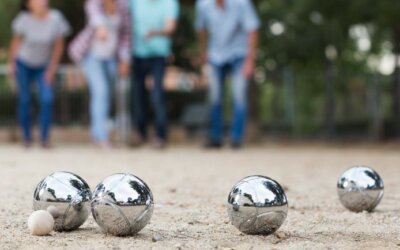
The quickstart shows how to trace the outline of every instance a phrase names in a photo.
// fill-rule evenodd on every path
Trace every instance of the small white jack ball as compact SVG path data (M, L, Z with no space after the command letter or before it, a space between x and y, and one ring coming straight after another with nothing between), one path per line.
M40 236L49 235L53 230L54 225L54 221L53 217L48 211L42 210L38 210L33 212L30 216L28 220L28 227L32 235Z

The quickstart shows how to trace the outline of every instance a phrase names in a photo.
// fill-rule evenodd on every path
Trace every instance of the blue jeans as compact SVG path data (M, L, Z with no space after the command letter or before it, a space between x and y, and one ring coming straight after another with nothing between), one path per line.
M242 67L244 62L244 58L239 58L221 65L210 63L211 68L209 76L209 96L211 104L209 137L212 142L221 142L223 135L223 93L225 81L229 73L232 79L232 87L233 103L234 107L233 112L233 119L231 131L231 139L233 143L242 143L244 135L247 117L247 93L248 81L242 73Z
M108 129L107 125L110 111L111 93L112 85L116 78L117 70L116 59L101 59L89 54L84 59L82 63L82 67L87 79L90 92L90 105L91 133L92 139L96 142L108 142Z
M31 83L36 82L38 91L40 107L40 134L42 143L46 143L48 141L52 118L53 94L53 89L51 85L45 81L45 76L46 66L36 68L34 67L30 67L20 60L16 60L16 78L19 92L18 111L19 120L21 125L25 142L32 142L31 127Z
M154 83L151 92L151 100L155 116L156 134L157 138L164 140L166 140L167 134L167 118L165 105L165 91L163 86L166 64L166 60L164 57L142 58L135 57L133 65L133 81L132 102L134 113L134 118L137 129L141 137L147 138L148 108L147 104L148 102L148 95L146 87L146 78L149 74L153 77Z

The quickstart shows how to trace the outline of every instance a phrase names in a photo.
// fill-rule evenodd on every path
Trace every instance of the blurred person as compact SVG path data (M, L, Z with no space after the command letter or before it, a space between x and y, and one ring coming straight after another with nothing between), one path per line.
M223 93L225 80L230 73L232 79L233 111L233 118L231 131L230 135L231 139L231 144L233 148L240 148L243 142L247 118L247 90L249 81L253 75L255 64L256 50L258 42L258 30L260 23L251 0L198 0L196 6L196 20L195 27L199 35L200 51L203 64L209 64L209 97L211 106L210 115L210 124L208 140L205 146L212 149L220 148L223 144Z
M49 137L52 120L53 92L53 84L56 71L64 50L64 37L69 34L70 26L60 12L56 10L50 9L48 0L23 0L20 12L13 22L12 26L13 32L13 36L10 47L8 68L10 73L15 77L17 83L18 93L18 113L19 119L22 129L25 146L30 147L32 143L31 126L31 88L34 81L39 94L40 110L40 138L42 147L46 148L50 148L50 141Z
M129 65L131 54L131 18L127 0L87 0L85 4L85 8L87 16L87 25L72 43L69 50L71 58L81 65L88 81L91 98L90 103L91 131L91 137L95 144L101 148L110 148L108 132L108 121L111 102L111 97L112 85L116 80L118 73L120 77L126 77L129 73Z
M148 120L148 114L147 103L148 95L146 85L146 78L152 75L153 83L151 93L151 100L155 116L156 137L154 143L155 148L164 148L167 138L167 120L165 99L164 78L167 58L171 53L171 36L175 30L179 11L179 2L176 0L130 0L133 26L133 76L133 87L132 96L135 121L139 137L138 144L145 142L148 136L147 130Z

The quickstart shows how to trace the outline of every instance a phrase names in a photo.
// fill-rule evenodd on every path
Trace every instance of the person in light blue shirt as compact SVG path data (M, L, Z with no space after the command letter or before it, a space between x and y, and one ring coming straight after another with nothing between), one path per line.
M176 27L176 23L179 13L179 4L177 0L130 0L132 18L133 38L133 104L135 121L140 139L139 142L144 142L147 138L147 123L148 119L147 104L147 90L144 82L149 74L153 77L153 83L151 93L151 99L154 111L156 128L156 134L155 147L164 147L167 137L167 121L165 105L165 96L163 84L166 65L166 59L171 53L171 37Z
M201 56L204 62L210 64L209 85L210 99L211 105L209 139L206 145L209 148L219 148L222 146L223 134L223 121L222 106L223 88L226 77L230 73L232 80L232 85L234 108L233 122L231 132L231 143L234 148L240 148L243 142L247 112L247 88L249 80L253 75L256 52L258 37L258 30L260 23L251 0L198 0L196 6L196 20L195 27L199 34Z

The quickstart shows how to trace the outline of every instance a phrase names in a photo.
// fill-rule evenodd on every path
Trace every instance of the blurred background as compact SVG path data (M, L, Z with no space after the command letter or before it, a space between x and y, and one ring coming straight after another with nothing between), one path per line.
M254 0L259 15L262 22L256 72L250 91L251 121L249 128L249 140L270 137L281 139L346 139L377 140L397 138L400 134L400 1L388 0L375 1L369 0L344 0L328 1L306 0ZM172 129L180 139L202 135L207 122L206 82L199 67L197 41L193 26L195 0L181 0L181 13L178 30L174 36L174 46L166 81L168 92L168 112ZM75 131L75 136L65 136L72 140L82 140L81 133L86 133L89 120L88 109L88 91L81 72L65 55L57 77L55 108L56 134L65 131ZM18 11L19 0L0 0L0 140L14 141L18 139L18 129L16 117L16 95L14 83L6 76L7 51L11 35L11 22ZM84 23L83 0L52 0L52 5L62 11L74 29L69 41L81 30ZM231 108L228 91L226 91L226 120L228 125Z

